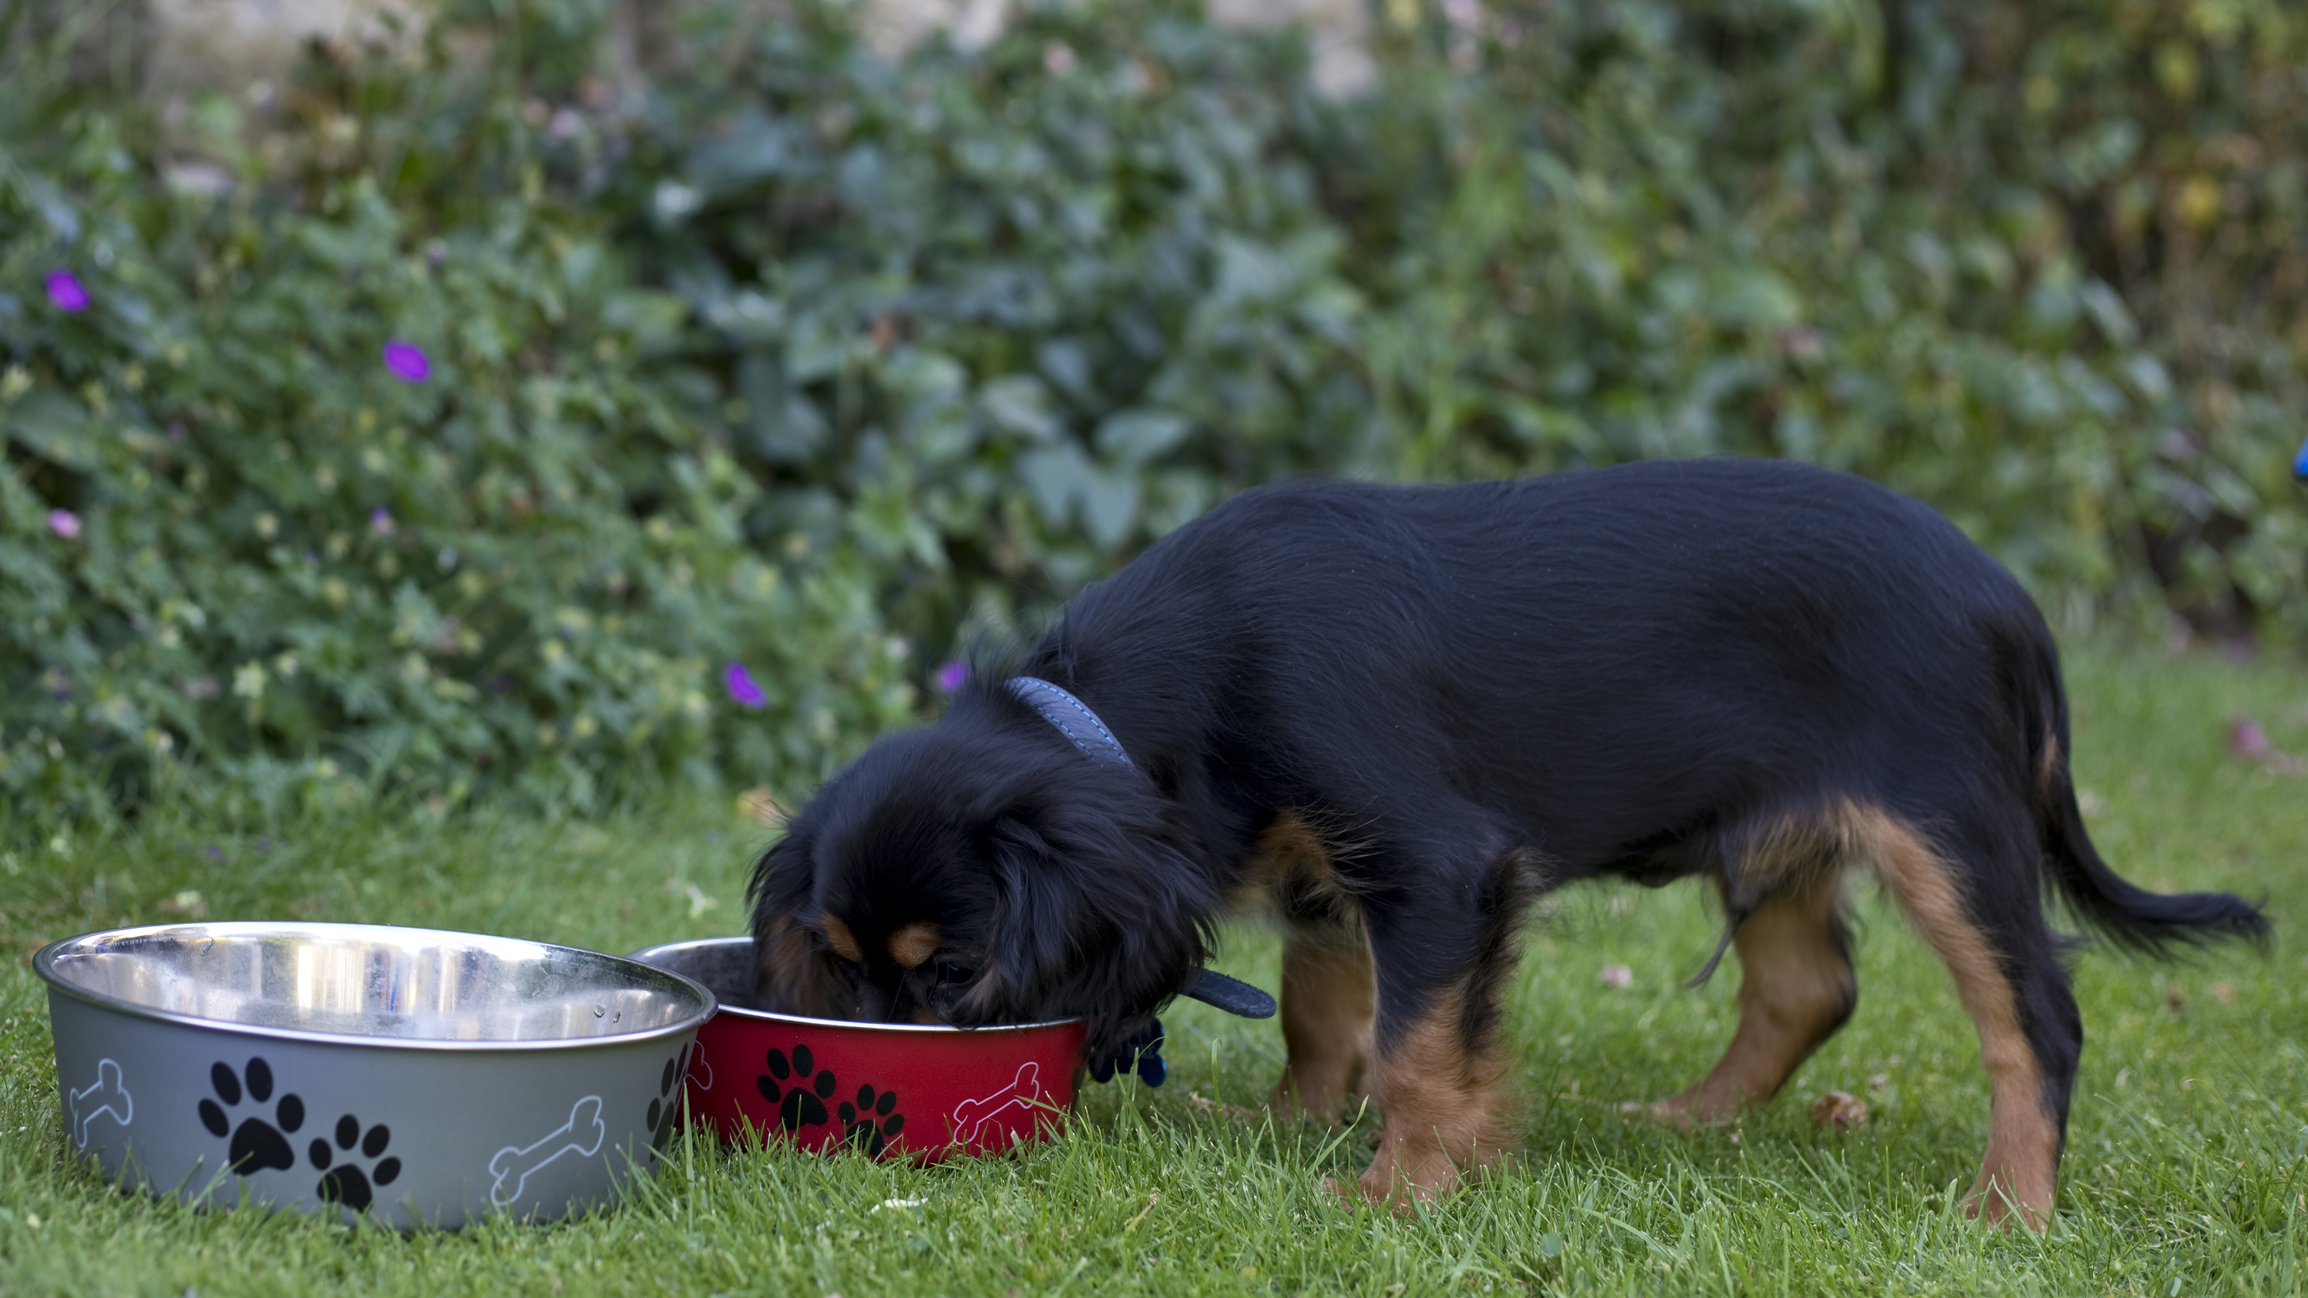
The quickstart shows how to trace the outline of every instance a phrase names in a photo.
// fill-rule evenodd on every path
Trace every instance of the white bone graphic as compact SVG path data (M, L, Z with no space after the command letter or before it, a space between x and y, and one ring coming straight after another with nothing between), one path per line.
M99 1061L96 1081L85 1089L76 1090L68 1089L75 1147L86 1148L91 1126L96 1118L108 1113L122 1126L130 1125L133 1114L133 1100L125 1086L122 1068L112 1059L104 1058Z
M1038 1062L1027 1062L1021 1065L1011 1085L1001 1092L985 1097L965 1100L956 1106L951 1115L955 1142L979 1144L979 1136L996 1117L1012 1109L1032 1109L1043 1095L1038 1080ZM998 1134L998 1130L987 1135Z
M695 1083L700 1090L710 1090L713 1085L714 1071L703 1058L703 1050L695 1050L691 1056L686 1076L690 1081ZM703 1070L702 1080L698 1076L699 1070Z
M600 1150L608 1133L601 1119L602 1099L594 1094L575 1101L566 1124L527 1147L506 1146L493 1155L488 1167L495 1179L490 1192L491 1202L501 1209L521 1199L529 1178L567 1153L590 1158ZM589 1137L581 1134L589 1129Z

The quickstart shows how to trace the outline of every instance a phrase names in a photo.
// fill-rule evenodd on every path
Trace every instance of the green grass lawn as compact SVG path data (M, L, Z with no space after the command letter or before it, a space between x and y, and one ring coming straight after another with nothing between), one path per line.
M718 798L586 825L491 817L285 826L267 839L157 824L112 841L25 847L0 859L0 1117L0 1293L166 1293L671 1291L796 1295L896 1293L1711 1292L2297 1293L2308 1287L2308 996L2308 778L2283 776L2226 752L2228 720L2254 714L2279 748L2308 753L2308 671L2100 649L2070 661L2077 769L2096 841L2121 872L2151 887L2222 887L2267 896L2278 934L2267 955L2225 950L2175 969L2088 950L2076 963L2087 1034L2054 1230L2047 1239L1969 1227L1954 1208L1984 1145L1988 1096L1973 1034L1939 965L1870 891L1863 909L1860 1010L1772 1105L1733 1130L1682 1135L1621 1118L1616 1101L1667 1094L1707 1068L1733 1028L1736 968L1696 992L1678 987L1705 960L1717 931L1695 888L1573 890L1535 920L1505 1026L1527 1102L1524 1147L1483 1183L1412 1219L1341 1207L1321 1187L1366 1158L1360 1131L1338 1135L1254 1113L1282 1063L1279 1031L1185 1004L1171 1010L1168 1086L1092 1088L1065 1138L1019 1157L928 1168L680 1143L657 1183L617 1212L546 1228L496 1221L463 1232L408 1235L243 1212L203 1213L117 1194L66 1161L42 990L27 958L46 939L203 908L213 918L315 917L483 930L609 949L741 929L743 873L764 832ZM1815 1132L1804 1103L1831 1087L1864 1097L1872 1120L1855 1133ZM1223 968L1273 988L1279 948L1263 932L1230 933ZM1611 963L1633 969L1632 987L1608 988L1598 976Z

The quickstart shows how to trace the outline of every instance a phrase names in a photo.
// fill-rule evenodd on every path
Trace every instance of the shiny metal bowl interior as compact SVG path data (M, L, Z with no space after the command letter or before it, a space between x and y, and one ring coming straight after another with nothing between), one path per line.
M787 1023L919 1034L983 1033L1048 1028L1080 1020L1066 1019L965 1028L944 1024L896 1023L867 1020L825 1019L762 1009L756 999L759 972L754 941L748 936L696 939L659 945L632 952L628 958L687 977L706 987L716 998L720 1009L740 1018L769 1019Z
M659 969L580 949L499 937L382 926L311 923L211 923L110 931L68 940L43 950L34 964L41 975L68 996L148 1017L183 1022L238 1025L269 1034L441 1046L541 1044L679 1029L703 1020L715 1007L711 995L695 982Z

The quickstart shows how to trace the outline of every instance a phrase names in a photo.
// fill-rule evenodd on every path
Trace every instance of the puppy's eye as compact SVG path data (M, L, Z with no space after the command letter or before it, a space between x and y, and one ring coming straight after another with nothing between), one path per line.
M940 986L965 984L974 979L976 972L975 967L965 962L941 958L936 963L936 976Z

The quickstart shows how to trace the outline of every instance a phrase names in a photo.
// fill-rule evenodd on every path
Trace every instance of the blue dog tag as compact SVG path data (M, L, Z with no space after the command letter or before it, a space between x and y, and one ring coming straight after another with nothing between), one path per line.
M1110 1081L1118 1073L1134 1072L1149 1087L1160 1087L1166 1079L1166 1065L1160 1053L1164 1032L1158 1019L1130 1039L1112 1056L1086 1061L1090 1077L1101 1084ZM1181 993L1238 1016L1253 1018L1268 1018L1276 1012L1275 999L1257 987L1211 971L1199 969L1189 976Z
M1166 1078L1166 1066L1160 1054L1164 1030L1158 1018L1125 1043L1115 1055L1088 1062L1088 1071L1093 1080L1100 1083L1110 1082L1118 1072L1126 1073L1135 1071L1144 1083L1151 1087L1160 1087Z

